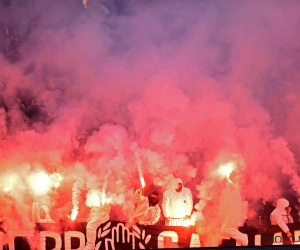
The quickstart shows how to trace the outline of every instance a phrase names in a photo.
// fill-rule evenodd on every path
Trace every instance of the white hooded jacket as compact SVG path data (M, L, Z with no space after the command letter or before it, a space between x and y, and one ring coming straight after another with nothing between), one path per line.
M222 227L223 229L232 228L237 228L242 225L245 219L245 212L243 208L243 205L239 189L236 184L234 184L230 179L226 184L226 188L223 189L220 196L220 203L219 210L218 214L220 219L222 222Z
M277 203L276 208L273 210L270 216L271 224L274 225L278 225L285 233L290 230L289 229L285 222L283 218L287 215L287 213L285 209L289 206L289 202L286 199L282 198L277 201Z
M176 179L177 183L181 183L183 187L182 188L181 192L177 192L174 187L164 192L163 197L162 206L163 212L165 217L178 218L183 218L186 216L191 216L191 214L193 206L193 202L192 195L190 189L183 186L183 181L179 178Z
M87 225L86 226L86 239L87 237L86 245L84 249L85 250L95 250L96 232L98 227L109 220L110 206L109 204L105 204L98 207L91 207Z

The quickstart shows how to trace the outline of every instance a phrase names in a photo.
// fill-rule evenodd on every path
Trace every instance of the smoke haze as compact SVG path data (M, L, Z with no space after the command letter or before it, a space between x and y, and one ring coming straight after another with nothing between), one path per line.
M5 21L21 35L27 30L27 22L35 19L36 29L22 45L22 59L10 64L4 55L0 55L0 165L3 190L7 186L6 181L12 178L10 192L2 191L1 202L4 216L28 227L32 201L38 200L56 211L52 216L54 220L70 214L74 205L78 206L80 218L85 218L85 196L90 189L102 190L104 185L106 195L116 207L115 219L128 220L134 209L134 190L141 187L139 175L141 169L146 182L146 191L154 186L163 193L174 177L180 177L193 194L195 203L203 216L203 227L209 231L216 224L208 223L214 216L219 189L214 172L221 163L233 162L237 165L232 177L246 200L257 200L261 197L273 201L289 193L298 200L300 193L299 168L300 136L297 132L300 114L299 87L300 20L299 16L300 2L291 0L217 1L132 1L129 13L109 16L99 8L100 1L88 0L86 10L80 1L50 1L41 0L29 6L11 10L1 7L0 11L2 27L5 33ZM28 183L30 175L41 171L50 174L60 172L64 178L58 189L52 188L44 197L38 196ZM137 151L141 164L140 168L135 160Z

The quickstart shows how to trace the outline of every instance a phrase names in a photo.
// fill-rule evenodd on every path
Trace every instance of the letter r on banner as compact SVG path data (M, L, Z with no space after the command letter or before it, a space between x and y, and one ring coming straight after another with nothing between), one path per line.
M65 233L65 238L64 236L65 242L65 250L83 250L85 246L85 235L83 233L76 231L69 231ZM80 246L77 248L71 248L71 240L72 236L74 238L79 238L80 242Z

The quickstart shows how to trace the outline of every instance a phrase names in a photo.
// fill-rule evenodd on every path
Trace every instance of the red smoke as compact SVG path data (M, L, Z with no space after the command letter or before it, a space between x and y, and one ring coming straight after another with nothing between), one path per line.
M299 36L298 28L300 4L294 1L253 1L246 3L232 0L224 2L214 1L158 1L139 3L133 6L134 14L114 16L112 29L108 31L92 13L92 7L86 9L69 1L55 2L40 1L31 10L23 15L25 21L35 17L37 25L34 45L30 49L24 44L22 60L11 65L1 54L0 59L0 159L1 179L6 180L11 173L19 175L18 183L8 193L2 192L1 205L4 217L30 227L31 205L34 199L49 206L54 220L70 215L75 199L80 208L78 218L86 219L85 194L91 189L102 190L104 186L117 211L114 215L118 219L128 220L134 208L134 190L140 187L139 173L134 150L138 151L147 188L153 185L163 193L173 176L180 177L186 186L190 187L203 216L203 232L216 229L213 220L220 188L215 181L214 171L222 163L234 161L237 167L232 177L239 187L245 199L254 200L263 197L268 200L278 200L289 188L299 198L300 191L298 174L299 136L297 132L299 112L298 62ZM52 190L42 197L35 197L28 184L28 175L40 171L61 173L64 177L60 187ZM22 111L21 103L28 107L36 98L40 111L29 118ZM290 183L282 186L282 178L287 178ZM18 32L22 33L25 28L18 25ZM6 9L2 8L0 13L7 13Z

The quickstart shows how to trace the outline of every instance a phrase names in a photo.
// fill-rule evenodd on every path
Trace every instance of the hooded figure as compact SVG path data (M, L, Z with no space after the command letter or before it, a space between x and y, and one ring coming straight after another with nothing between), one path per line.
M105 205L101 205L98 207L91 207L87 225L86 228L86 235L87 241L84 250L95 250L96 232L98 227L109 220L110 206L109 204L103 204Z
M159 219L161 214L161 210L158 204L159 200L157 191L154 191L146 197L142 195L140 191L138 190L135 195L136 203L137 201L137 206L134 215L134 220L138 223L142 225L153 225L158 222Z
M284 221L284 218L287 214L286 208L287 209L289 205L289 201L283 198L282 198L277 201L277 203L276 207L272 212L270 216L271 224L272 225L278 225L283 231L285 233L290 237L291 235L288 227Z
M221 221L221 234L227 238L232 238L236 240L236 242L244 246L248 245L248 238L247 234L241 233L238 229L243 223L245 218L245 214L241 197L240 192L237 186L228 178L228 179L223 180L226 187L222 190L220 198L219 214L219 218Z
M166 190L163 195L162 207L164 215L167 221L167 225L172 226L183 226L184 222L183 219L190 219L193 207L193 200L191 192L189 188L184 187L181 179L177 178L174 183L175 187L174 186L170 189Z

